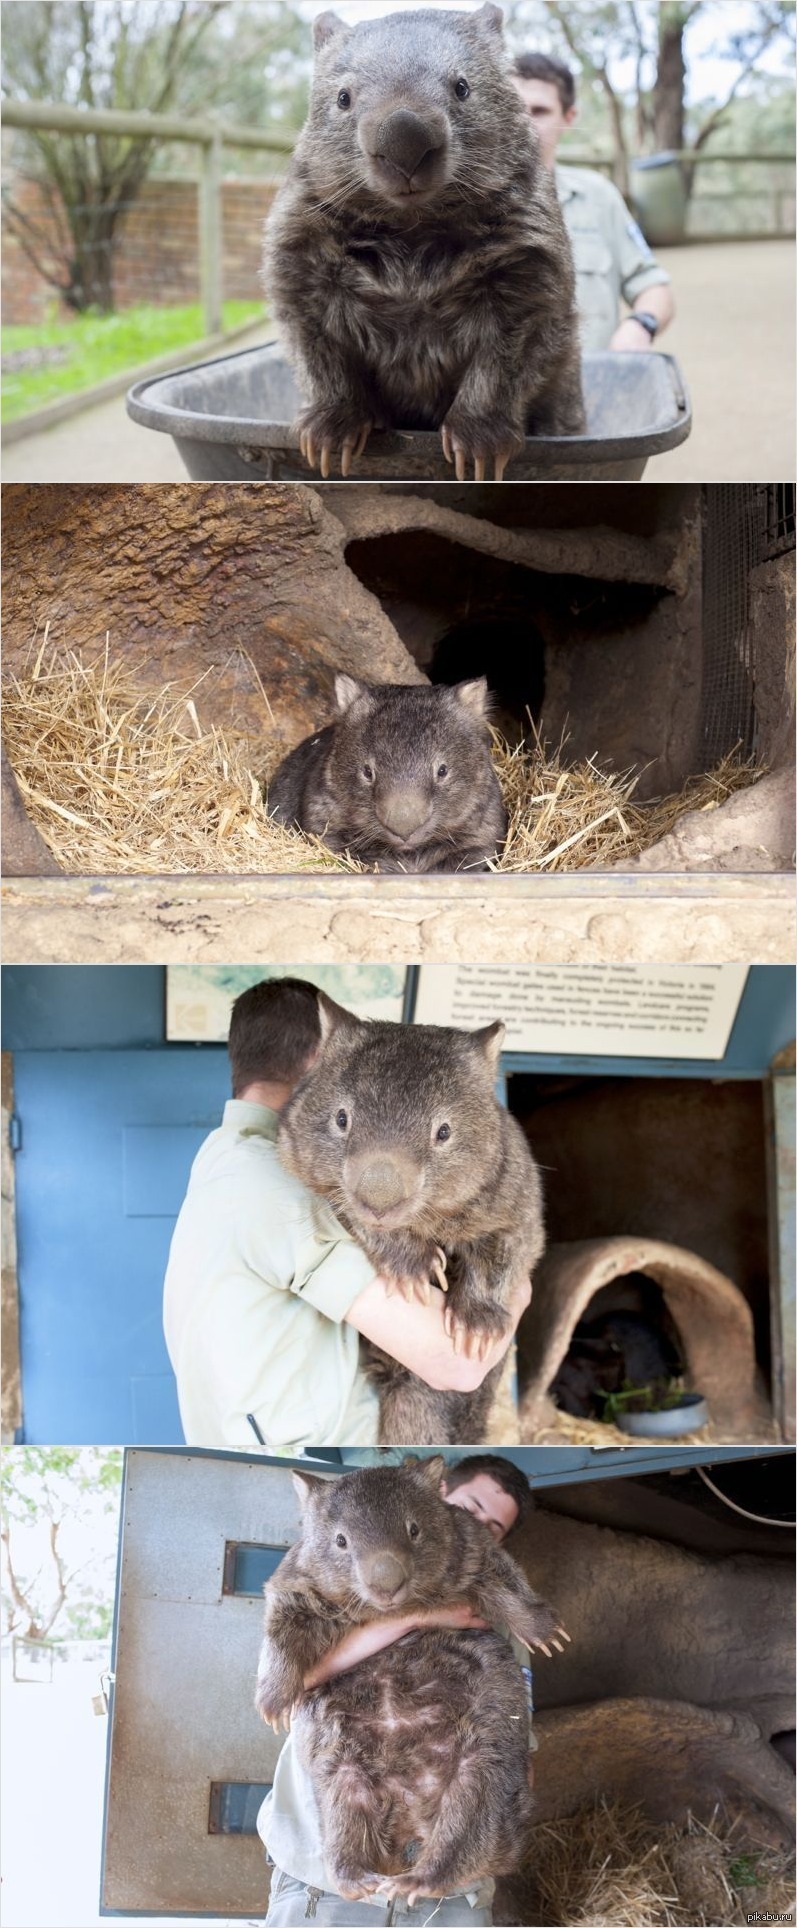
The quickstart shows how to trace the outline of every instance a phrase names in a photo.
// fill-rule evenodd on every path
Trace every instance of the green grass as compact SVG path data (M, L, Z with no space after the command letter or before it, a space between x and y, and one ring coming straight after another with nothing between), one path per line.
M68 320L53 320L33 326L2 326L2 420L10 421L113 376L130 371L155 357L200 343L204 335L203 316L199 303L180 307L138 306L112 316L87 314ZM68 351L61 360L39 368L6 369L5 356L21 349L63 347ZM262 301L226 301L223 308L224 329L229 330L266 316Z

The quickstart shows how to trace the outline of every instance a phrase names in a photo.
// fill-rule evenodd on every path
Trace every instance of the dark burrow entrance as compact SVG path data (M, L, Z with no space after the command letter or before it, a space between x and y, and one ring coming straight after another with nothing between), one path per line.
M768 1184L763 1083L757 1081L675 1077L586 1076L515 1073L508 1078L508 1106L522 1125L543 1173L548 1247L581 1241L623 1237L656 1239L692 1252L730 1279L747 1301L753 1316L757 1362L768 1384L771 1371ZM591 1417L601 1378L611 1381L631 1363L634 1371L679 1373L679 1338L658 1283L639 1273L625 1274L593 1296L572 1336L566 1373L556 1395L563 1409L577 1414L579 1389L590 1402Z
M451 684L484 675L492 692L492 719L512 745L528 734L530 721L551 743L567 736L566 759L573 762L596 754L613 768L646 767L640 794L654 794L663 783L679 782L695 768L697 719L675 701L672 683L675 662L685 651L677 598L661 584L610 581L574 574L553 575L502 560L424 530L349 542L346 552L348 565L379 600L412 658L434 684Z
M685 1363L684 1352L676 1324L670 1314L660 1285L642 1273L628 1273L617 1278L596 1292L572 1333L569 1350L548 1390L558 1407L575 1417L600 1420L612 1416L629 1388L647 1389L658 1396L682 1376Z

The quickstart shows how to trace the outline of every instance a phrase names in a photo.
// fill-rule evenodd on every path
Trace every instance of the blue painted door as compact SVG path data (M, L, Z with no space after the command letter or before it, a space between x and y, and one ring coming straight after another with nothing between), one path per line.
M34 1443L178 1443L182 1440L175 1389L161 1326L162 1285L171 1234L195 1153L206 1134L219 1122L230 1083L225 1050L170 1047L162 1050L19 1052L14 1058L15 1104L21 1142L16 1158L16 1185L24 1441Z

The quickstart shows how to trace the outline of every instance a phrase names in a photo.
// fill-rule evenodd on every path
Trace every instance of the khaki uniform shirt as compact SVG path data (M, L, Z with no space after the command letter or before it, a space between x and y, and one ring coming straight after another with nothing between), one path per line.
M613 183L596 171L557 165L555 171L557 190L574 257L582 352L591 353L606 350L619 323L621 296L629 306L649 287L669 284L670 276L658 265L640 229Z
M282 1169L276 1150L278 1114L261 1105L233 1099L226 1104L222 1123L199 1148L172 1240L164 1289L164 1334L175 1375L185 1442L193 1446L258 1448L247 1414L253 1413L268 1450L298 1452L311 1445L376 1444L378 1435L378 1397L360 1366L358 1332L344 1321L350 1306L374 1276L374 1266L323 1202Z

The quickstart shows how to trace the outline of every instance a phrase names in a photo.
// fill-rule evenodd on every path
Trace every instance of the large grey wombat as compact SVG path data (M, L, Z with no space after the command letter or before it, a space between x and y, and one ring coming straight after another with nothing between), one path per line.
M572 257L554 183L513 84L503 43L501 8L488 2L474 14L421 8L347 25L330 11L315 20L316 62L308 117L267 224L264 284L307 403L299 427L303 453L325 476L337 455L345 475L374 427L441 429L444 453L463 480L471 467L479 480L493 468L497 480L527 434L577 435L584 427Z
M381 1893L442 1895L518 1866L523 1859L532 1807L528 1778L528 1719L523 1678L507 1641L493 1631L418 1630L303 1696L306 1673L353 1627L385 1617L465 1602L492 1626L505 1626L526 1646L545 1645L557 1634L557 1615L531 1589L517 1565L467 1510L442 1503L438 1489L445 1462L439 1458L356 1472L329 1481L294 1473L303 1510L302 1535L265 1586L266 1616L255 1703L262 1716L273 1723L300 1699L293 1739L309 1772L318 1804L325 1860L335 1889L351 1899Z
M496 1098L494 1086L503 1033L500 1022L473 1032L444 1027L361 1021L318 992L322 1049L281 1112L277 1146L284 1165L312 1190L324 1196L373 1261L375 1271L394 1280L405 1296L429 1297L434 1279L448 1287L444 1317L451 1336L467 1351L484 1355L491 1341L510 1331L512 1290L535 1266L545 1243L540 1175L522 1129ZM433 1444L482 1440L499 1368L495 1367L475 1393L437 1392L385 1354L370 1347L368 1357L381 1394L381 1439L386 1443Z

